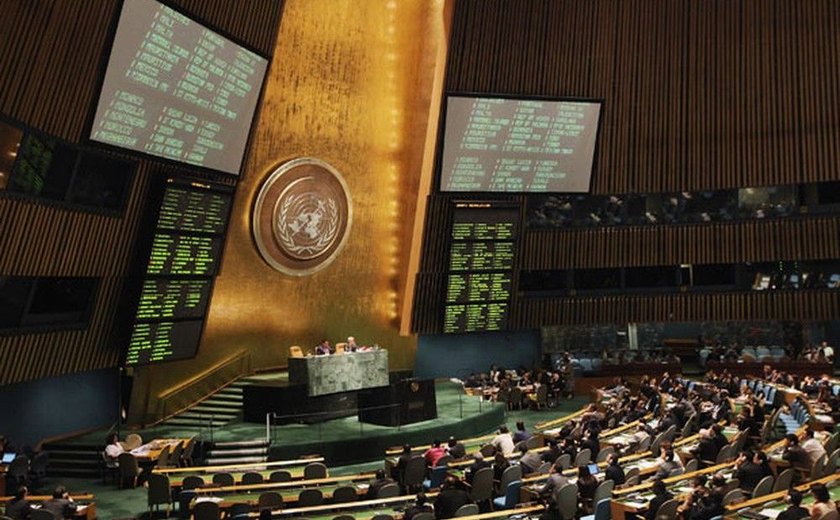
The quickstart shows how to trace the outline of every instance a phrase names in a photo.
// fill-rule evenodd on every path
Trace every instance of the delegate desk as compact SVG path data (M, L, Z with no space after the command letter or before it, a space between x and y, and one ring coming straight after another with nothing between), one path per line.
M306 385L309 397L387 386L389 385L388 362L388 350L378 349L368 351L319 356L311 356L300 358L289 358L289 380L291 385Z
M71 497L78 507L74 515L74 519L83 520L95 520L97 516L96 513L96 505L94 501L94 495L89 493L80 493L76 494L71 494ZM52 495L28 495L26 500L35 507L40 507L40 503L44 502L51 499ZM0 503L4 511L9 502L14 498L11 496L4 496L0 498Z

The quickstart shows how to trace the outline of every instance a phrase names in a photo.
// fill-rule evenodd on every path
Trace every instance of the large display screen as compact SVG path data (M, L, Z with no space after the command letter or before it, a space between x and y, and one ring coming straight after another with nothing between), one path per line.
M195 356L203 325L202 319L193 321L141 323L135 324L131 337L126 358L126 365L129 366L181 359L187 359Z
M589 192L601 109L601 102L583 101L451 96L447 98L440 181L440 190L444 192Z
M453 212L449 261L449 273L446 279L444 300L443 333L457 333L504 330L507 326L508 313L512 294L517 232L519 219L519 207L499 202L456 202Z
M123 4L90 135L92 140L164 158L234 174L239 174L267 66L267 60L155 0L126 0Z

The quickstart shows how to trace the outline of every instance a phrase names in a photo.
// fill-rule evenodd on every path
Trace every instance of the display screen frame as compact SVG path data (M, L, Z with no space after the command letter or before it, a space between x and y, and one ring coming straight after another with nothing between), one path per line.
M249 159L254 132L260 113L274 56L261 51L231 33L167 0L150 0L174 11L242 48L266 60L266 69L260 85L243 148L239 166L236 173L147 153L142 151L95 140L91 137L96 120L96 115L105 84L106 75L116 40L120 20L125 3L132 0L118 0L108 31L104 47L97 70L96 85L83 130L82 142L88 146L143 159L151 160L174 167L185 168L205 173L220 174L235 178L240 178Z
M604 98L518 94L510 93L489 93L465 91L452 91L445 93L441 108L438 131L437 150L435 164L435 191L440 194L462 196L472 193L483 196L502 195L563 194L573 195L587 193L591 193L593 179L598 170L602 126L604 119L606 103ZM494 99L521 101L530 101L586 103L599 105L598 121L595 130L592 160L586 191L536 191L532 190L518 191L485 190L479 191L460 191L443 189L443 164L446 141L446 131L448 122L448 109L451 98Z

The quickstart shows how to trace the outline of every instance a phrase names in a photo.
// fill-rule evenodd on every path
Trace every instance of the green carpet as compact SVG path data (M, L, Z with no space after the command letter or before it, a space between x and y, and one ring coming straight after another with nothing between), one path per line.
M72 492L91 491L96 497L98 518L106 520L136 518L148 518L145 489L117 490L112 484L104 485L101 480L69 479L48 481L45 488L49 489L58 484L64 485ZM484 409L489 403L479 403L477 398L459 397L448 392L438 392L438 404L439 420L456 430L463 410L465 416L477 413L480 405ZM579 409L589 401L584 396L561 402L557 408L539 411L525 410L507 412L504 421L512 428L517 421L523 421L530 429L536 423L562 416ZM395 429L369 425L359 425L355 419L343 419L328 423L320 428L321 439L338 439L342 435L378 435L386 441L388 432ZM249 439L265 436L265 425L236 423L213 432L215 441ZM290 425L276 429L274 443L305 444L319 429L315 425ZM382 457L367 462L336 467L327 461L332 475L351 474L383 467ZM186 435L183 431L167 429L151 429L140 432L147 438ZM82 437L80 442L101 441L102 431ZM165 513L154 514L153 518L166 518ZM496 426L473 435L490 433ZM401 429L410 431L416 425L409 425ZM431 442L430 437L421 442Z

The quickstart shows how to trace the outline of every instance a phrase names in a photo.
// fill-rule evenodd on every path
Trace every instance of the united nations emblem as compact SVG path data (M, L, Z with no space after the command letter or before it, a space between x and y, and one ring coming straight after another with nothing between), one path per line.
M284 273L299 276L310 274L327 266L341 250L348 235L352 217L350 196L343 179L335 169L322 161L312 158L301 158L283 164L268 176L257 197L253 215L253 229L256 245L263 259L275 269Z

